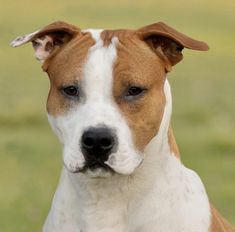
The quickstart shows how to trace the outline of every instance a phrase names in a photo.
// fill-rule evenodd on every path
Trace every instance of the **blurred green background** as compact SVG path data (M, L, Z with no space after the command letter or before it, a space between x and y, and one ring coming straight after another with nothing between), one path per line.
M122 0L103 0L95 1L83 0L77 1L45 0L37 1L23 0L19 1L7 0L0 0L0 132L0 232L16 232L41 231L41 227L49 209L53 194L57 184L61 167L61 146L51 131L47 122L45 106L49 84L47 77L41 70L40 65L35 59L30 45L14 49L9 47L9 42L17 36L33 31L55 20L64 20L78 25L82 28L137 28L158 21L163 21L183 32L194 37L208 42L211 48L209 52L184 51L184 60L174 68L173 72L168 75L172 86L174 106L173 119L173 126L182 155L183 162L189 167L197 171L204 181L211 201L228 220L235 225L235 100L235 51L234 47L235 37L235 0L220 1L188 0L169 1L165 0L126 1Z

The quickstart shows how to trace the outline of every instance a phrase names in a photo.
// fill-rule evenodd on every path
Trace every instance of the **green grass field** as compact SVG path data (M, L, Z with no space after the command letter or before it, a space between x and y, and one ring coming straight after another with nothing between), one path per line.
M16 49L10 48L8 44L16 36L33 31L55 20L64 20L78 25L82 28L96 27L105 28L137 28L158 21L163 21L183 32L194 37L208 42L211 48L209 52L203 52L185 51L183 61L175 67L173 72L169 74L169 79L172 85L174 108L172 121L177 140L180 147L183 162L189 167L197 171L205 184L211 201L228 220L235 225L235 103L235 54L234 50L235 34L235 0L222 1L184 0L173 1L153 0L146 0L141 3L136 1L112 0L91 1L87 0L54 1L31 1L27 0L15 1L0 0L0 91L1 95L0 102L0 232L34 232L41 231L41 227L49 209L52 197L56 187L61 167L61 146L51 131L47 122L45 106L49 84L47 77L41 70L40 65L35 59L30 45Z

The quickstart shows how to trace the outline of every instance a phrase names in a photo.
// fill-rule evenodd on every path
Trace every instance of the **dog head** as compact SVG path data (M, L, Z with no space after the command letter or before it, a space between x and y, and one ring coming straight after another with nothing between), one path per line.
M167 132L169 125L170 112L165 116L167 103L169 99L169 87L166 78L166 73L183 58L182 53L183 48L203 51L209 49L205 43L192 39L161 22L144 27L137 30L81 30L77 27L63 22L55 22L34 33L19 37L11 43L14 48L30 41L33 45L36 58L41 61L43 70L47 72L51 85L47 103L48 116L50 124L64 146L63 158L66 168L72 172L86 172L93 176L105 176L109 173L130 174L140 165L144 157L144 150L151 140L160 133L161 126ZM164 124L164 117L168 117Z

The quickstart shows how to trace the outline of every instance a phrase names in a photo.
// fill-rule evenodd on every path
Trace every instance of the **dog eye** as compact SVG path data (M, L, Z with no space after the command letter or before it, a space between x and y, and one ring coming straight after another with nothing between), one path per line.
M68 96L71 97L78 97L79 95L79 90L77 86L67 86L69 87L62 88L63 93Z
M133 86L134 87L130 87L127 92L127 96L136 96L140 94L144 91L143 89L139 87Z
M137 99L142 96L147 89L145 88L140 87L136 86L132 86L130 87L125 91L124 95L124 99L128 101L136 100Z

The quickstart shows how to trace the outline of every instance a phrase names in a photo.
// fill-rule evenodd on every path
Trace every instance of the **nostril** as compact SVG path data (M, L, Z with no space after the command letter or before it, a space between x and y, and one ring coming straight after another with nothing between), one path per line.
M83 144L84 148L88 149L92 149L94 147L95 143L95 142L94 138L90 137L86 137L84 138L83 139Z
M101 138L100 141L100 147L105 150L108 150L112 148L114 143L114 141L111 137L109 138Z

